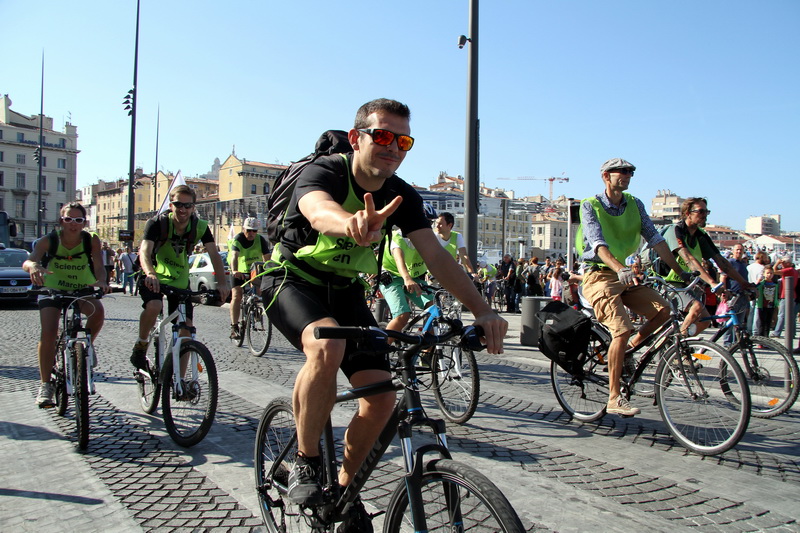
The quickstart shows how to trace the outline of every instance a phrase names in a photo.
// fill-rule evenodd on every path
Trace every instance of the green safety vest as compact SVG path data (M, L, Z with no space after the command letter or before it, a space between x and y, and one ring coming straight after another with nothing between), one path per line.
M89 257L92 250L84 250L83 238L75 248L66 249L61 241L62 230L58 230L59 243L56 256L52 257L48 263L47 270L54 272L45 276L44 287L69 291L80 289L90 285L97 281L89 265Z
M581 203L588 201L592 206L594 212L601 226L604 239L608 245L610 253L621 263L625 265L625 259L639 248L641 241L642 220L635 199L632 195L622 192L628 204L623 214L619 216L613 216L607 213L599 200L595 197L585 198ZM583 254L584 249L583 234L583 226L581 225L577 232L575 244L579 256ZM602 266L608 266L601 263L597 263ZM581 223L583 218L581 209Z
M457 246L458 238L459 234L451 231L451 234L448 243L444 248L448 251L453 258L456 259L458 254L458 250Z
M175 235L174 231L173 214L169 213L168 235L160 237L161 241L166 240L159 248L155 257L155 273L160 283L182 289L188 288L189 282L189 274L188 255L197 242L188 242L188 236L192 231L191 225L194 218L191 218L181 241L183 245L176 250L172 243L172 239ZM202 238L207 228L207 221L197 219L197 230L195 234L198 240Z
M686 246L692 256L700 262L702 263L702 251L700 245L700 239L696 238L693 246ZM676 283L684 283L684 282L676 271L670 269L669 274L664 279L669 282ZM686 262L681 255L676 253L675 256L677 262L683 271L691 271L690 267ZM697 232L706 233L701 228L697 228ZM674 231L674 226L667 231Z
M318 233L316 244L304 246L294 253L294 257L301 260L314 269L346 278L356 279L360 273L377 274L378 268L377 259L371 247L359 246L351 237L333 237ZM349 162L346 154L340 154L344 159L347 172L348 193L342 208L346 211L353 214L365 208L364 202L357 197L353 188ZM325 284L319 279L313 279L312 275L293 265L288 263L295 273L316 284ZM278 252L277 257L281 258L279 246L275 248ZM385 234L385 227L381 232Z
M493 279L497 273L497 269L492 265L488 265L488 266L480 269L480 277L482 278Z
M428 270L420 253L407 242L398 231L392 235L392 241L396 243L404 253L404 259L405 265L411 277L416 278L420 277L425 274ZM382 268L395 276L401 276L393 255L391 252L391 242L387 242L383 257Z
M232 270L238 272L249 272L251 266L254 262L263 261L264 250L262 250L262 243L261 236L257 234L255 239L249 247L245 247L238 239L238 237L232 240L229 248L238 252L237 268L234 268L233 261L233 254L229 250L228 257L228 263Z

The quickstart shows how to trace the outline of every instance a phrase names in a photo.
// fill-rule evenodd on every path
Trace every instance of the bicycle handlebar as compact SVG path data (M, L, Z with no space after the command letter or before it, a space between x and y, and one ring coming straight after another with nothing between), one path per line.
M56 299L81 299L91 297L98 299L102 298L104 295L104 291L100 287L88 286L83 288L75 290L66 290L43 287L33 288L28 290L29 294L52 296Z
M347 326L327 327L315 327L314 332L315 339L347 339L359 341L370 341L376 348L382 345L386 345L389 338L395 339L406 344L427 348L443 343L460 336L460 345L473 351L480 351L486 347L479 340L485 334L480 326L470 326L464 327L462 321L455 319L439 319L450 326L450 330L442 335L435 335L428 333L421 335L409 335L398 331L381 329L376 327Z

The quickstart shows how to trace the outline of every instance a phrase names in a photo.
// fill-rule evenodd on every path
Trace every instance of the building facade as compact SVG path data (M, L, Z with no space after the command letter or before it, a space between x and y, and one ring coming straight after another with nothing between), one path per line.
M781 215L763 215L761 216L752 216L747 219L745 225L745 232L752 235L766 235L777 236L781 235L780 226Z
M681 197L669 190L659 190L651 202L651 208L650 217L657 223L672 223L677 222L682 218L680 209L682 203L685 199Z
M34 240L52 230L57 222L63 205L75 199L77 164L77 127L67 121L62 131L55 131L52 117L36 115L24 115L11 109L12 102L8 95L3 95L0 107L0 210L6 211L15 221L17 228L17 245L28 247ZM39 198L39 165L34 156L40 145L41 132L41 198ZM42 225L38 226L41 211Z

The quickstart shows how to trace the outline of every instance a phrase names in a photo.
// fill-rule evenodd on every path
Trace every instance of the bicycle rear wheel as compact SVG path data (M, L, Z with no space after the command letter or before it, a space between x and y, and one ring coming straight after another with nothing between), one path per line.
M157 363L159 355L159 341L157 335L153 338L153 345L154 353L152 362L148 359L149 371L140 369L135 370L135 378L139 395L141 408L146 414L152 414L156 409L161 396L161 384L159 379Z
M607 344L593 331L590 336L589 344L587 349L590 356L582 368L581 374L571 374L552 361L550 370L552 387L558 402L567 414L578 420L585 422L593 422L600 419L604 416L608 400L608 374L603 370L604 365L599 358L607 353Z
M289 473L293 467L297 452L296 429L291 400L287 398L277 398L269 403L262 416L257 431L254 457L256 490L263 519L268 531L275 533L304 532L309 530L300 508L289 501L286 497ZM285 449L286 453L279 464L275 463Z
M434 397L445 418L450 421L457 424L465 424L473 415L477 407L480 390L480 384L479 371L473 350L463 349L455 344L445 344L437 346L431 359L432 380Z
M518 516L511 505L499 489L485 476L472 467L450 460L443 459L431 461L427 464L421 480L421 491L428 531L458 531L519 533L525 530ZM411 481L403 481L398 485L388 505L386 515L385 532L415 531L409 506L407 485Z
M271 323L261 303L255 303L250 306L246 322L246 334L248 344L251 354L258 357L264 355L268 349L271 341L272 331Z
M756 336L731 347L731 353L735 360L739 354L743 362L742 369L746 375L751 397L751 415L760 418L771 418L789 410L795 402L800 391L800 375L796 361L784 346L770 338Z
M78 446L81 450L88 448L89 436L89 401L88 378L88 369L86 365L86 357L84 344L79 343L75 343L71 356L73 359L73 367L75 371L73 386L73 393L75 400L75 417L77 429Z
M162 373L162 408L165 425L170 437L178 444L185 447L190 447L200 442L208 432L214 420L218 396L218 387L216 366L209 350L202 344L194 339L181 342L180 358L182 369L182 393L178 395L173 370L173 361L170 353L165 357Z
M671 434L681 445L694 452L703 455L714 455L725 452L737 444L746 431L750 416L750 393L744 374L731 355L715 344L706 341L691 339L668 348L656 372L656 397L659 411Z

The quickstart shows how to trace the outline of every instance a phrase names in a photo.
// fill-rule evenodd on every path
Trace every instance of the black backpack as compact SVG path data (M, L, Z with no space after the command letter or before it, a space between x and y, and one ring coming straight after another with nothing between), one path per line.
M48 249L41 261L42 266L45 268L51 259L66 259L67 257L57 255L57 253L59 242L57 231L54 230L47 236L49 243ZM90 270L94 276L94 266L91 252L92 246L92 235L88 232L82 229L81 234L83 245L83 251L70 257L78 257L85 254L87 257Z
M300 160L293 163L278 176L267 200L267 222L266 229L268 239L273 246L280 242L285 232L284 221L289 204L291 200L298 176L306 166L321 156L339 153L347 153L352 151L352 147L349 141L347 132L339 130L328 130L321 135L316 144L314 152Z
M549 303L536 315L539 335L538 344L539 348L543 354L571 374L580 374L589 343L592 324L590 318L561 301L554 301Z

